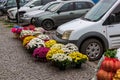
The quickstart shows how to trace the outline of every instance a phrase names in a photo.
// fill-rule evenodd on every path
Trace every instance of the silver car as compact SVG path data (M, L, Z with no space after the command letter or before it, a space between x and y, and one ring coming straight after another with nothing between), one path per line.
M88 12L88 10L90 10L94 5L94 3L90 0L71 0L69 1L64 1L57 5L56 7L49 9L49 11L45 11L44 13L40 14L39 13L39 17L35 17L32 19L32 23L37 27L42 27L47 30L50 30L57 27L58 26L64 23L74 19L77 18L81 17L82 16Z
M24 24L31 24L31 21L33 17L37 17L38 16L44 12L49 10L50 9L54 7L60 3L60 1L53 1L48 3L38 10L33 11L25 13L23 17L20 19L22 20Z

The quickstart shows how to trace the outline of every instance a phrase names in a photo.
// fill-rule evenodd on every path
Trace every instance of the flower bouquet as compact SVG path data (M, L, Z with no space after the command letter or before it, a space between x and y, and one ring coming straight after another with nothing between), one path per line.
M11 32L14 33L15 37L15 38L19 38L20 34L22 30L22 27L18 26L13 26L15 27L11 28Z
M31 30L22 30L20 36L21 41L22 40L26 37L31 35L32 36L33 35L33 31Z
M65 46L63 45L65 44L57 43L53 45L50 49L58 48L61 49Z
M43 35L45 32L45 30L43 28L39 27L40 28L35 28L34 31L38 31L42 33Z
M74 67L76 68L80 68L82 63L85 63L88 59L89 58L85 55L77 51L71 53L69 55L67 55L71 57L73 62L72 62Z
M30 40L32 40L32 39L36 37L34 36L27 36L29 37L25 37L23 41L23 46L26 46L28 42L29 44Z
M26 49L30 51L31 52L33 52L35 48L44 47L45 47L44 41L38 38L34 38L26 45Z
M62 49L66 54L70 54L71 52L78 51L78 48L75 44L69 43L65 45Z
M29 26L25 26L24 25L23 30L34 30L35 28L35 26L33 25L27 25Z
M48 35L44 34L41 34L36 37L39 38L45 41L49 41L49 39L50 39Z
M33 53L33 57L34 57L42 61L48 61L46 60L46 56L47 52L51 49L44 47L39 47L41 48L36 48Z
M47 54L46 56L47 60L52 60L53 53L54 54L59 53L63 53L64 55L64 51L58 48L53 48L55 49L50 49Z
M50 40L45 42L45 46L49 48L53 46L53 45L57 43L55 40Z
M72 59L71 57L66 55L67 54L60 53L56 53L58 54L53 54L52 59L54 65L55 63L55 66L59 67L60 70L65 70L66 68L67 67L71 65Z

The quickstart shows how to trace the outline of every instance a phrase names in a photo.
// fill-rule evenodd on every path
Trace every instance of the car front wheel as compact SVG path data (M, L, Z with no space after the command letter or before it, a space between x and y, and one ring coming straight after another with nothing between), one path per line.
M45 20L44 22L43 20L42 27L46 30L52 30L54 26L54 25L53 21L49 20Z
M100 59L103 53L103 46L101 42L99 40L95 39L88 39L86 40L82 43L80 51L88 56L88 57L90 61L94 61Z

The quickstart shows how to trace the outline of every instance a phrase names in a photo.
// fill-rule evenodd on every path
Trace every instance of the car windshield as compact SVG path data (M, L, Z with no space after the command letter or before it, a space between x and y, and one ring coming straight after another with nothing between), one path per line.
M110 9L117 0L102 0L94 6L82 19L85 19L91 21L97 21L101 19L102 17L103 16L104 16L106 12Z
M55 3L51 5L45 10L50 11L52 11L50 10L57 6L59 5L59 3Z
M45 10L50 4L51 6L51 3L47 3L47 4L40 8L39 10Z
M53 12L60 8L63 3L63 2L60 3L55 5L50 8L49 7L49 11Z
M48 10L58 5L60 2L55 2L53 3L49 3L44 6L41 8L39 9L42 10Z
M35 3L40 2L40 0L31 0L31 1L24 5L24 7L28 7L34 4Z

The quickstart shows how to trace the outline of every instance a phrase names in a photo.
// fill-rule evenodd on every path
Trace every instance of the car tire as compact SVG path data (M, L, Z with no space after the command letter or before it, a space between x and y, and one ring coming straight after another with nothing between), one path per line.
M31 24L33 25L33 21L32 23L33 19L34 18L31 18L30 23Z
M3 11L0 10L0 16L3 16Z
M44 22L43 20L42 27L46 30L52 30L54 28L54 24L52 20L45 20Z
M98 40L93 38L94 39L88 39L83 42L80 48L80 52L81 52L87 55L90 61L94 61L100 59L102 57L103 53L103 47L102 43Z

